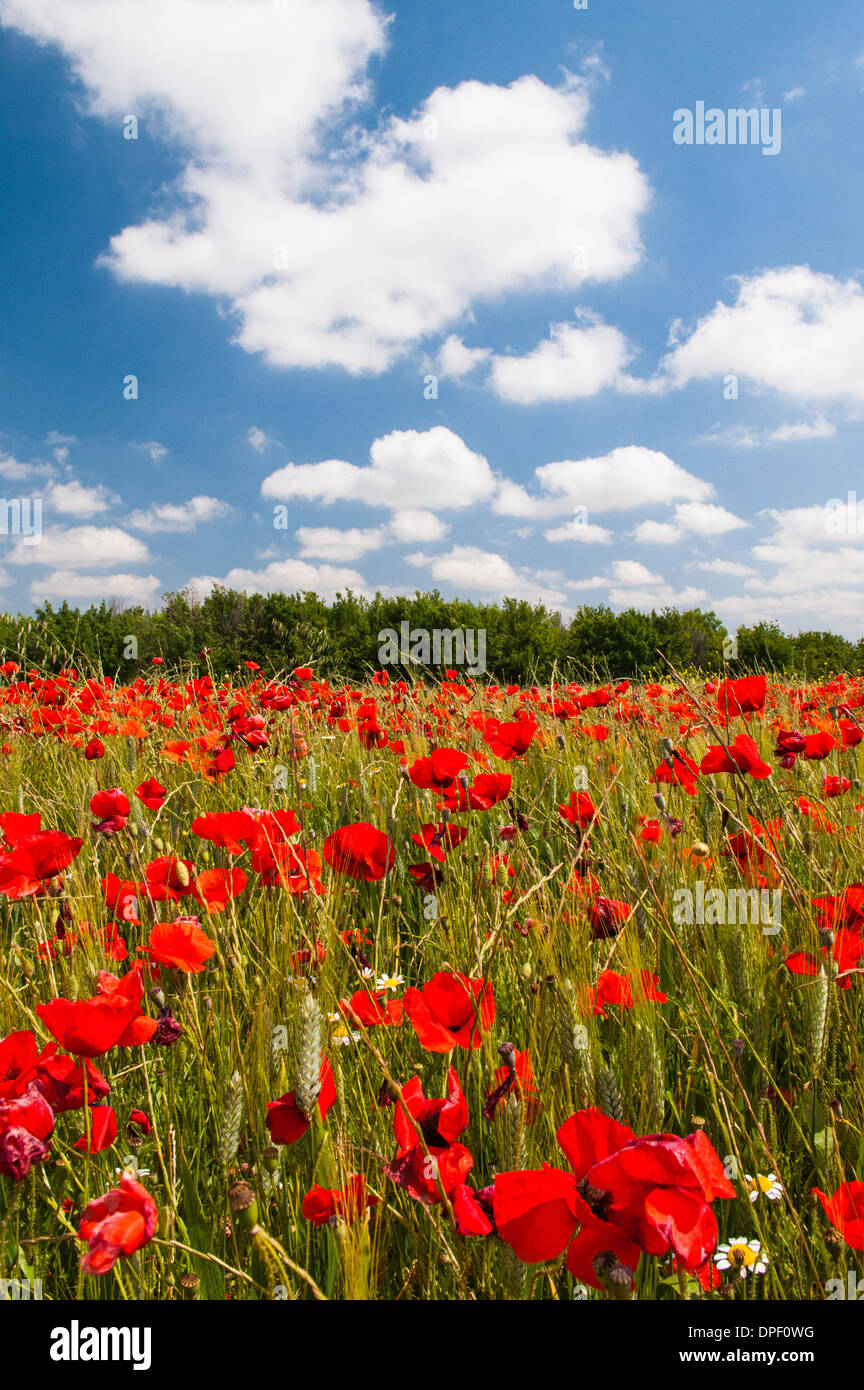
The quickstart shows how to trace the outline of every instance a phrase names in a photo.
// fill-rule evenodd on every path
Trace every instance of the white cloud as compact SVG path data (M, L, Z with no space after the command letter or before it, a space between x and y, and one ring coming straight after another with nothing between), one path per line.
M714 559L707 561L695 562L694 567L707 572L738 577L746 577L758 573L752 567L739 562L720 559Z
M268 447L270 443L269 437L264 431L254 425L248 430L247 439L252 448L259 453L263 453Z
M23 537L18 539L6 559L9 564L30 565L36 564L53 566L60 570L77 570L88 567L109 569L118 565L135 565L148 561L150 556L146 546L139 540L118 527L81 526L66 529L58 526L45 528L38 542L28 544Z
M701 436L693 441L697 444L715 444L736 448L756 448L781 443L804 442L816 439L827 439L836 435L836 425L818 414L812 421L801 421L782 424L772 429L761 429L751 426L732 426Z
M683 533L679 527L671 523L665 523L647 520L638 524L632 533L632 538L640 543L653 544L677 544L682 538Z
M662 452L632 445L620 447L601 457L547 463L535 469L535 477L541 490L540 497L532 496L516 483L505 482L500 485L493 509L503 515L534 518L551 517L573 512L577 506L585 506L589 513L631 509L678 500L703 501L714 495L713 485L688 473Z
M300 498L328 503L343 500L400 511L433 508L464 508L491 497L495 489L495 479L485 457L471 451L460 437L442 425L424 431L397 431L375 440L370 451L371 465L362 467L340 460L298 465L291 463L269 475L261 484L261 495L283 501Z
M127 520L128 525L139 530L174 532L186 532L194 530L199 524L224 519L232 514L232 508L221 500L204 495L197 495L182 504L166 503L153 506L143 511L139 510L132 513Z
M554 543L569 541L573 541L584 544L610 544L614 539L614 533L598 525L577 519L574 519L564 525L547 530L544 534L547 541Z
M489 382L498 397L521 404L571 400L593 396L606 387L615 385L634 354L623 334L588 311L583 311L576 323L556 323L551 326L550 337L524 356L497 356L493 357Z
M673 516L673 523L686 532L707 537L725 534L733 530L746 527L749 523L720 506L697 501L682 503L676 507Z
M48 600L70 599L73 603L116 603L121 607L139 606L150 607L160 592L160 581L153 575L143 576L125 573L91 575L58 569L30 584L30 601L36 606Z
M430 556L422 553L406 556L407 563L428 568L431 578L437 582L451 584L456 590L477 592L491 599L505 596L525 599L559 608L565 597L564 588L559 585L560 576L546 572L536 573L525 569L517 570L501 555L472 546L455 546L446 555Z
M700 321L690 337L667 355L662 364L672 386L681 387L694 380L709 380L729 373L742 376L760 388L773 390L792 399L855 402L864 401L864 292L856 279L841 280L801 265L765 271L752 277L739 277L737 299L732 306L720 302Z
M47 506L53 510L62 514L83 518L103 513L119 500L108 488L100 484L89 488L75 479L65 483L52 482L46 490L44 499Z
M389 522L389 530L394 540L403 543L427 543L442 540L449 530L448 525L444 523L432 511L421 509L409 509L395 512Z
M718 505L695 501L679 504L674 510L671 521L663 523L647 520L639 523L631 534L638 543L675 544L689 534L710 537L722 535L732 530L743 528L750 524Z
M23 463L9 454L0 456L0 476L11 481L27 481L51 478L55 473L55 469L51 464L40 462Z
M365 95L368 63L385 48L388 20L366 0L287 0L278 8L269 0L111 0L0 0L0 18L43 42L58 42L87 89L93 113L114 119L137 111L189 154L172 209L114 235L105 261L121 280L173 286L229 299L237 317L236 342L278 366L339 366L353 373L383 372L405 350L465 319L475 302L534 289L572 290L588 281L611 281L633 270L642 256L638 222L649 201L648 183L630 154L602 151L587 142L588 83L567 75L558 89L527 75L504 87L473 80L434 90L409 119L383 116L376 130L344 127L346 113Z
M295 535L300 544L300 555L305 558L315 558L344 562L358 559L368 552L376 550L387 544L389 540L386 528L341 530L336 528L316 527L299 527Z
M158 463L167 456L168 451L165 445L156 440L146 442L139 446L147 452L152 462Z
M453 379L461 379L489 360L492 351L488 348L470 348L456 335L450 335L441 346L438 357L438 370L441 375Z
M349 589L358 594L370 596L370 592L361 574L354 570L324 564L316 566L299 559L285 559L272 562L263 569L255 571L238 567L232 569L222 579L211 576L199 576L189 580L189 587L203 599L216 585L249 593L267 594L273 592L290 593L312 591L327 602L333 600L338 593Z

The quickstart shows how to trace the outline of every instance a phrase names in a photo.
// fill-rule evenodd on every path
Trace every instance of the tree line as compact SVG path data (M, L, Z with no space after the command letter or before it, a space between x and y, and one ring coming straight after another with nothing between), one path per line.
M401 597L340 594L329 604L313 593L251 595L219 587L202 599L187 591L166 594L161 609L119 608L107 602L84 609L46 604L31 615L0 614L1 660L55 672L65 667L101 671L125 681L153 672L153 658L161 657L166 672L193 665L222 676L255 661L266 677L310 664L318 675L361 682L380 664L381 634L405 624L417 631L485 631L487 679L503 682L547 682L554 674L565 679L667 677L668 669L660 653L676 668L711 673L726 665L734 672L758 667L817 681L830 674L864 672L864 639L856 643L824 630L785 634L778 625L765 622L729 633L715 613L669 608L645 613L631 608L617 613L604 606L581 606L569 621L544 605L510 597L492 605L442 597L438 590ZM390 666L393 680L424 669ZM440 666L428 673L441 676Z

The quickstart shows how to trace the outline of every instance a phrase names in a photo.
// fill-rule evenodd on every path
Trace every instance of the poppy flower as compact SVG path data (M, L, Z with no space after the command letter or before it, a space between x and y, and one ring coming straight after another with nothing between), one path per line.
M823 781L822 788L822 796L827 799L832 799L843 795L850 790L852 784L850 779L840 776L826 776Z
M506 761L511 761L514 757L522 755L530 745L537 731L537 724L532 720L525 720L503 723L492 720L488 722L484 736L487 744L494 755Z
M741 714L761 711L765 704L767 683L765 675L757 675L722 681L717 692L717 707L719 712L730 717Z
M35 1070L35 1083L55 1114L82 1108L85 1101L85 1077L86 1081L86 1097L88 1105L96 1105L108 1096L110 1089L108 1081L89 1060L82 1060L80 1065L71 1057L58 1053L56 1043L51 1043L44 1048L37 1059Z
M503 801L510 795L512 784L512 774L484 773L477 775L472 783L466 787L454 782L444 796L443 803L446 809L453 811L462 811L487 810Z
M267 1104L266 1124L273 1143L279 1145L293 1144L302 1138L309 1128L310 1120L296 1103L295 1092L291 1091L274 1101ZM331 1065L326 1057L322 1060L319 1079L321 1088L317 1100L318 1112L322 1121L337 1099L337 1095Z
M401 1088L401 1097L396 1104L393 1120L394 1132L400 1151L406 1151L419 1142L417 1132L418 1126L429 1149L442 1148L454 1143L469 1123L469 1110L454 1067L449 1066L447 1080L448 1088L446 1098L427 1099L424 1094L422 1081L416 1076Z
M25 1094L0 1101L0 1174L19 1182L26 1177L32 1164L44 1160L49 1151L46 1141L53 1132L54 1118L51 1108L36 1086L31 1084Z
M63 1049L78 1056L93 1057L102 1055L116 1045L131 1045L128 1040L133 1035L135 1022L141 1017L155 1029L155 1022L142 1015L139 1005L144 992L140 969L135 969L118 981L102 972L100 976L100 992L92 998L81 1001L72 1001L59 997L37 1006L35 1011Z
M810 1189L818 1198L828 1219L849 1246L857 1250L864 1250L864 1182L853 1181L841 1184L833 1195L829 1196L817 1188Z
M130 809L130 803L125 794L118 787L97 792L91 799L89 804L92 814L98 818L93 828L99 832L108 835L116 833L124 828Z
M164 803L166 788L159 783L155 778L151 778L138 785L135 789L135 796L149 809L158 811Z
M491 1188L485 1190L481 1193L477 1193L465 1183L457 1183L449 1193L456 1228L461 1236L484 1236L494 1232L494 1225L491 1214Z
M739 734L727 748L711 745L700 763L700 773L707 774L730 772L738 772L759 779L763 779L771 775L771 767L761 759L757 745L749 735Z
M336 1219L340 1219L351 1225L359 1221L371 1207L379 1202L379 1197L367 1193L365 1178L361 1175L351 1175L342 1190L326 1189L316 1184L304 1197L301 1208L303 1216L317 1226L322 1226Z
M244 852L250 839L256 838L259 833L258 823L254 815L245 811L213 812L194 818L191 828L192 833L224 849L231 855L238 855Z
M572 1173L544 1164L541 1170L521 1170L497 1173L494 1184L493 1208L496 1231L525 1264L556 1259L566 1249L579 1224L592 1222L592 1211L578 1194L578 1178Z
M864 951L864 940L856 931L845 928L838 928L831 952L837 971L836 982L841 989L848 989L852 983L852 976L846 973L857 968ZM785 965L792 973L814 977L820 975L821 963L817 956L809 952L795 952L786 957ZM822 947L823 955L827 954L827 948Z
M385 1170L386 1176L397 1186L407 1191L412 1198L426 1205L442 1203L442 1188L449 1198L456 1188L463 1184L474 1163L473 1154L458 1141L444 1147L428 1146L428 1154L419 1142L409 1149L399 1152Z
M355 992L350 999L340 1001L339 1007L348 1020L360 1022L365 1027L399 1025L403 1020L403 1006L401 1001L389 999L382 993L370 993L362 989Z
M24 835L17 839L10 853L0 855L0 894L16 899L42 892L45 881L57 876L71 863L81 849L82 840L59 831L47 830Z
M694 761L681 749L673 749L659 766L654 770L651 780L656 784L675 784L680 785L688 795L694 795L699 771Z
M404 1008L425 1051L446 1053L455 1048L476 1049L481 1046L483 1032L491 1026L496 1014L493 988L490 982L449 972L437 972L422 990L409 988L403 997Z
M461 843L467 836L467 830L463 827L450 823L440 825L430 824L423 824L420 833L412 833L411 840L416 844L427 851L433 859L439 862L444 862L446 851Z
M88 761L97 760L105 756L105 748L103 743L97 738L93 738L87 744L84 751L84 756Z
M114 1188L89 1203L82 1215L78 1230L79 1238L87 1241L88 1249L79 1261L84 1274L101 1275L109 1271L120 1256L128 1256L147 1244L152 1238L157 1228L158 1214L156 1204L144 1188L131 1176L123 1174L119 1188Z
M849 927L858 930L864 928L864 884L855 883L848 886L839 895L813 898L812 902L818 913L818 927L832 929L839 927Z
M585 792L574 791L571 795L569 804L561 805L557 807L559 815L570 823L583 829L598 820L599 814L589 794Z
M453 783L458 775L466 767L468 760L467 755L452 749L443 748L434 750L430 756L416 760L408 770L408 775L412 783L420 789L445 790Z
M529 1050L519 1051L502 1043L499 1053L505 1056L509 1055L510 1064L495 1069L495 1088L487 1093L487 1099L483 1111L484 1119L493 1119L498 1105L512 1092L523 1101L525 1124L533 1124L536 1119L539 1108Z
M98 1153L111 1146L117 1137L117 1124L115 1112L112 1107L105 1105L94 1107L89 1111L90 1123L89 1145L87 1132L78 1139L74 1146L78 1150L93 1153Z
M632 913L632 906L625 902L610 899L597 894L589 903L589 918L593 940L602 940L616 935Z
M209 913L221 913L228 903L245 890L248 881L246 873L241 868L215 868L202 871L195 879L195 895L207 908Z
M361 822L339 828L327 837L322 848L323 857L335 871L366 882L380 881L389 872L395 861L395 850L390 839L369 822Z
M137 949L149 955L152 961L162 966L179 970L185 973L200 973L204 968L206 962L215 952L215 944L201 929L196 918L181 918L171 923L158 923L151 929L146 946L141 946Z
M194 869L192 861L179 859L174 856L159 856L145 866L146 893L153 902L178 901L187 896L194 895L195 891L193 881Z
M633 1008L635 1003L653 1002L666 1003L668 998L659 988L659 978L646 969L627 975L606 969L599 974L597 988L587 990L589 1005L595 1014L605 1018L605 1007L614 1006L628 1009Z

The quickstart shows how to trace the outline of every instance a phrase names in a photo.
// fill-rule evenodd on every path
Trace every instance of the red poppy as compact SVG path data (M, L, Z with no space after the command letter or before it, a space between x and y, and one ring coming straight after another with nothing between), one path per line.
M179 970L185 973L200 973L204 968L206 962L215 952L215 944L201 929L196 918L181 918L171 923L158 923L151 929L146 946L137 947L139 951L147 953L153 962L165 967Z
M151 810L158 811L164 803L166 788L153 777L135 787L135 794L141 802Z
M153 860L145 867L146 891L153 902L178 901L187 896L194 896L195 890L193 881L194 869L192 861L179 859L174 856L160 856Z
M738 771L746 775L750 775L757 779L763 779L771 775L771 767L761 759L758 748L754 740L748 734L739 734L727 748L718 745L709 747L700 765L700 773L707 774Z
M484 773L478 775L469 786L464 787L459 783L453 783L444 796L444 807L452 811L487 810L505 800L510 794L512 783L512 775L500 773Z
M259 827L255 816L245 810L232 812L213 812L194 818L191 828L192 833L224 849L231 855L239 855L245 851L248 840L253 840L259 835Z
M362 1175L351 1175L342 1190L326 1189L316 1184L305 1196L301 1208L303 1216L317 1226L325 1225L339 1218L350 1225L362 1219L368 1209L379 1202L379 1197L367 1193L365 1179Z
M585 792L574 791L571 795L569 804L561 805L557 807L559 815L570 823L583 829L598 819L599 814L589 794Z
M429 757L416 760L408 771L409 778L416 787L423 789L446 790L468 763L467 755L452 749L443 748L434 750Z
M829 1196L816 1187L811 1190L817 1196L830 1222L840 1234L843 1240L853 1249L864 1250L864 1182L854 1181L841 1184L833 1195Z
M856 931L841 927L837 930L831 953L837 968L837 977L836 982L840 988L847 989L851 986L852 976L846 972L856 969L864 951L864 940ZM818 976L821 969L821 962L817 956L808 952L796 952L786 957L785 966L793 973L810 976ZM822 954L827 956L827 948L823 947Z
M423 825L420 833L411 834L411 840L430 854L431 858L439 862L444 862L446 851L461 843L467 836L467 830L463 827L450 823L439 825L429 823Z
M19 1182L26 1177L32 1164L44 1160L49 1151L46 1141L53 1132L54 1118L51 1108L37 1088L32 1083L24 1094L0 1101L0 1174Z
M293 1144L302 1138L309 1128L310 1120L295 1102L295 1092L291 1091L267 1105L266 1123L273 1144ZM319 1079L321 1087L317 1102L318 1112L322 1121L337 1099L335 1084L329 1061L326 1057L322 1060Z
M132 1254L150 1241L157 1228L158 1214L156 1204L144 1188L131 1176L123 1174L119 1188L114 1188L90 1203L83 1212L78 1231L79 1238L88 1241L88 1249L81 1258L81 1267L85 1274L101 1275L109 1271L119 1257Z
M605 939L616 935L632 913L632 906L626 902L610 899L597 894L589 903L589 919L592 931L592 940Z
M659 978L646 969L628 976L611 970L605 970L600 973L596 989L587 990L589 1004L595 1015L606 1016L604 1011L607 1006L615 1006L628 1009L634 1007L634 1003L654 1002L663 1003L667 1002L667 996L659 990Z
M209 913L221 913L228 903L245 890L248 881L246 873L240 868L216 868L203 871L195 878L195 896L206 905Z
M130 809L130 803L125 794L117 787L97 792L91 799L89 804L92 814L98 818L93 829L110 836L124 828Z
M511 761L514 757L522 755L530 745L537 731L537 724L532 720L527 719L508 723L499 723L495 720L489 720L484 735L487 744L494 755L506 761Z
M397 1101L393 1120L394 1132L400 1151L406 1151L419 1142L417 1131L418 1126L427 1145L430 1149L445 1147L454 1142L469 1124L469 1111L455 1068L450 1066L448 1070L448 1093L445 1099L428 1099L424 1096L422 1080L416 1076L401 1088L401 1099Z
M405 1011L411 1021L421 1045L426 1051L448 1053L455 1047L476 1049L481 1046L483 1033L491 1026L496 1014L493 988L490 982L449 972L437 972L422 990L408 988L403 999Z
M764 708L766 696L766 675L755 675L732 680L722 681L717 693L717 707L721 714L728 714L729 717L750 712L760 711Z
M115 1112L112 1107L104 1105L92 1108L89 1112L90 1118L90 1126L89 1145L86 1129L84 1134L76 1142L74 1146L77 1150L93 1153L98 1153L111 1146L117 1137L117 1124Z
M366 882L377 881L385 877L395 863L395 850L390 839L369 822L361 822L339 828L328 836L322 848L323 857L335 871Z
M140 969L135 969L111 986L114 977L100 973L100 992L92 998L82 1001L72 1001L59 997L37 1006L36 1012L62 1048L78 1056L93 1057L102 1055L116 1045L129 1045L136 1021L140 1018L155 1031L155 1021L141 1015L140 1004L143 994L143 986Z
M79 853L82 843L80 838L68 836L60 831L48 830L24 835L17 839L11 853L0 855L0 893L15 899L33 895L41 891L45 881L59 875Z
M401 1001L386 998L382 993L370 993L362 989L355 992L350 999L340 1001L339 1007L349 1020L360 1022L364 1027L397 1025L402 1022L404 1009Z

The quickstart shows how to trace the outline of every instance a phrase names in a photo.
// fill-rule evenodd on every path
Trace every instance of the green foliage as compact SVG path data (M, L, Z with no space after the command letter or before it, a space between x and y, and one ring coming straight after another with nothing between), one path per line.
M651 677L668 673L660 652L678 668L717 673L723 665L724 626L714 613L670 608L647 614L631 608L618 613L606 606L581 606L568 624L557 611L513 597L492 605L444 597L438 592L368 598L347 591L328 604L313 593L250 595L217 586L203 601L189 591L165 594L162 609L151 614L140 607L120 610L105 602L82 611L65 603L55 609L48 603L31 617L0 613L0 650L3 658L56 671L68 666L93 667L126 681L151 670L152 657L161 656L167 669L205 658L214 674L221 677L255 660L267 674L310 663L318 672L362 682L379 663L380 633L408 622L410 629L486 631L486 667L490 678L504 682ZM832 672L858 673L864 669L864 640L857 645L828 631L785 635L774 622L738 628L738 655L729 670L766 668L819 680ZM126 656L130 646L129 637L137 640L137 656Z

